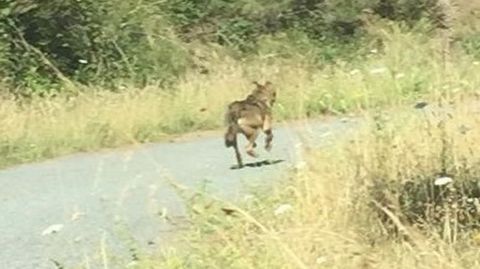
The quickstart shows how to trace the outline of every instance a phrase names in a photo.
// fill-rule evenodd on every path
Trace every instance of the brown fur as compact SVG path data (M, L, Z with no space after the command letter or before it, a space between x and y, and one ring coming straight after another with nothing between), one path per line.
M257 156L253 149L257 146L255 142L261 128L266 135L265 144L265 148L267 151L271 150L273 137L272 130L272 114L271 109L276 99L276 93L272 86L271 82L267 81L264 85L254 81L256 87L246 99L239 101L235 101L229 104L225 118L227 126L227 130L225 134L225 143L226 147L234 147L237 161L239 168L243 167L242 157L238 148L237 137L237 133L242 133L247 138L248 142L246 149L247 154L253 157Z

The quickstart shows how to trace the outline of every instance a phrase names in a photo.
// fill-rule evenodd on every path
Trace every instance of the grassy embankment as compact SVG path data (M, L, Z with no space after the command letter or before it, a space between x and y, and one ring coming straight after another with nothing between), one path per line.
M392 112L367 116L364 127L356 134L330 149L309 152L305 164L289 174L282 183L265 192L258 190L237 205L218 200L208 194L192 205L192 228L184 237L178 248L172 247L163 252L161 256L145 258L131 268L348 268L429 268L475 268L479 266L479 254L480 235L478 231L480 190L478 184L480 155L476 149L476 142L480 137L480 125L478 105L464 104L462 95L447 99L454 102L454 108L438 113L417 110L399 114ZM442 177L449 177L454 182L439 186ZM233 213L226 215L222 208L229 208Z

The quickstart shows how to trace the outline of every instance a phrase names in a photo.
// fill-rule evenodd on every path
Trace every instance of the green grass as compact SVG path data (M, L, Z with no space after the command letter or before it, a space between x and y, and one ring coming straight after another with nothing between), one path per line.
M193 224L190 231L185 233L180 247L172 246L157 257L145 258L131 268L233 268L281 268L347 268L418 268L423 269L444 268L475 268L479 266L479 256L480 233L475 229L454 229L453 223L463 223L460 214L450 214L451 222L443 218L438 222L410 222L405 219L408 208L395 205L406 181L419 183L421 178L436 179L441 171L447 172L457 184L469 180L478 180L480 155L476 149L476 142L480 137L480 123L475 105L466 104L455 98L456 107L443 115L418 112L400 113L396 110L377 115L367 114L366 125L356 133L333 148L309 152L304 165L293 171L279 184L267 191L257 190L254 195L236 205L216 199L208 195L190 205ZM395 234L388 224L398 220L394 226L404 230L405 240ZM231 208L235 212L227 216L220 208ZM389 203L379 200L378 193L382 193ZM422 197L411 197L412 201L419 201ZM374 206L371 201L378 201L379 207ZM391 217L385 217L385 212L391 213ZM382 182L384 187L377 186L378 182Z
M227 103L244 97L252 88L251 80L271 80L277 88L279 97L275 110L276 119L281 120L310 117L327 113L353 113L367 109L394 106L413 102L419 99L459 93L476 94L480 81L479 74L480 66L460 48L453 48L451 65L445 72L440 55L439 40L420 33L411 32L395 24L377 24L367 27L372 35L383 41L383 47L367 46L361 50L372 51L362 61L333 63L320 68L309 64L308 47L302 49L306 55L286 59L275 55L279 48L273 45L279 37L262 41L262 53L256 57L241 61L233 59L219 49L210 47L198 47L198 53L202 54L209 74L199 74L192 71L180 79L170 88L161 88L153 84L140 89L124 85L121 93L113 93L92 86L76 97L61 97L46 99L34 99L27 103L21 104L8 97L3 97L0 106L0 166L34 161L74 152L96 150L101 148L153 141L160 141L172 135L199 130L220 128L223 124L223 113Z

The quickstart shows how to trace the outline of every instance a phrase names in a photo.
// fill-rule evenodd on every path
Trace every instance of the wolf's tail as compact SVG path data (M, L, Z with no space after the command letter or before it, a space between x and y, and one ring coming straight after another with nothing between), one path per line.
M225 139L225 145L227 148L233 146L235 146L237 142L237 135L236 118L237 116L235 112L229 107L225 115L225 123L228 127L224 137Z

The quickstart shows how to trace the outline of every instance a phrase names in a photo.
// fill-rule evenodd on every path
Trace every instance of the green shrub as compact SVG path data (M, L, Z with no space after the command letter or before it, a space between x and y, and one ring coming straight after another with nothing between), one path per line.
M2 9L2 20L6 22L1 30L3 32L2 47L9 47L9 50L1 49L3 72L11 77L15 85L29 90L35 93L44 92L45 88L51 88L51 82L60 82L66 78L85 84L100 84L121 78L137 83L143 83L149 80L168 81L182 73L188 63L186 54L181 46L169 33L169 23L162 18L161 5L152 0L139 5L133 1L61 1L56 0L39 4L33 1L12 2Z
M192 67L194 60L190 50L196 44L219 44L242 58L252 56L265 49L260 42L271 37L289 48L289 55L297 56L305 51L303 47L309 46L313 62L336 61L340 59L349 60L363 55L363 50L357 49L368 47L370 40L365 25L366 9L386 19L405 21L412 27L420 20L441 18L436 7L436 0L354 0L284 0L280 1L264 0L179 0L165 1L145 0L141 2L130 0L56 0L40 2L32 0L19 1L5 0L0 5L0 76L22 95L38 94L47 96L58 93L65 81L84 84L105 85L115 88L122 83L139 85L152 84L166 84L176 80ZM476 47L474 39L465 42L467 49L472 50ZM299 41L288 39L296 36L301 37ZM285 33L287 38L279 39Z

